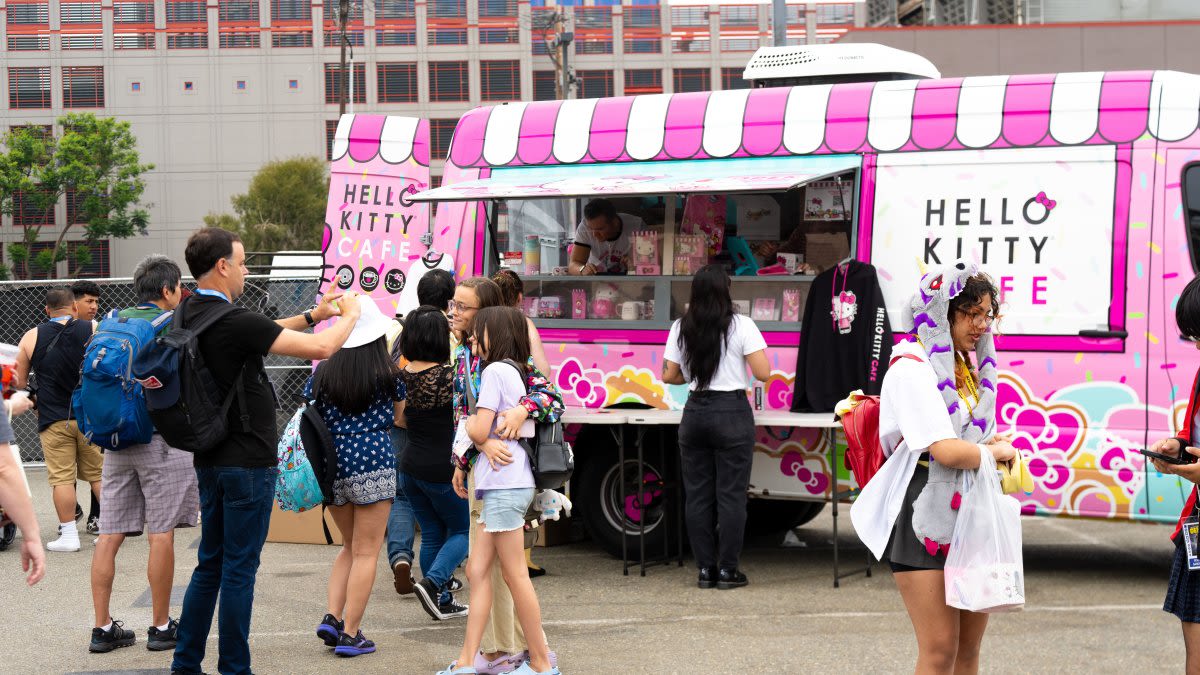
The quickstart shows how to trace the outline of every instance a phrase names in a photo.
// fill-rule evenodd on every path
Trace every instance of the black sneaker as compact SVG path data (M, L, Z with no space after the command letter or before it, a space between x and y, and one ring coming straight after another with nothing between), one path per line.
M735 569L720 569L717 584L717 589L726 590L746 586L748 582L746 575L739 570Z
M169 618L167 628L161 630L154 626L149 627L147 631L148 638L147 649L151 651L161 651L172 650L176 647L178 628L178 621Z
M464 585L457 577L452 577L447 584L446 590L452 593L458 592L463 589Z
M77 501L76 505L75 514L75 520L78 521L82 519L84 514L81 506Z
M441 613L439 599L441 591L429 578L424 578L415 584L414 589L418 600L428 615L433 619L437 621L444 620L450 617Z
M336 647L340 637L344 630L344 621L338 620L331 614L326 614L319 625L316 630L316 635L323 640L324 644L329 647Z
M467 616L469 610L469 606L458 603L452 596L450 600L439 605L438 610L444 619L450 619Z
M92 636L88 652L97 653L105 653L110 652L117 648L132 646L136 640L134 632L123 628L122 622L114 620L107 631L97 627L92 629Z
M351 636L345 633L341 633L334 651L337 656L346 657L352 657L375 652L376 648L373 642L365 638L360 629L355 636Z
M710 589L716 587L718 579L717 571L715 567L703 567L699 569L698 580L698 588L703 589Z
M99 535L99 516L93 516L87 521L86 528L86 533L93 535Z

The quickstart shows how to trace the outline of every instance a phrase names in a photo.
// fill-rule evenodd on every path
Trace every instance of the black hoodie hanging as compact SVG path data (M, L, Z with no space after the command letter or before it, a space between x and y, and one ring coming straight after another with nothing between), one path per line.
M798 351L796 381L792 412L833 412L836 403L858 388L871 395L878 394L889 362L893 344L892 333L876 271L872 265L852 260L821 273L812 283L805 307Z

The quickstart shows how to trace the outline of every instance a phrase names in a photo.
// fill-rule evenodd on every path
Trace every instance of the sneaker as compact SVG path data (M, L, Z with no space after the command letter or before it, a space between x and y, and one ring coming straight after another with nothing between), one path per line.
M326 614L319 625L316 630L316 635L323 640L324 644L328 647L337 647L339 639L344 630L344 622L337 619L331 614Z
M80 550L80 540L77 532L69 534L60 534L59 538L46 544L47 550L58 552L76 552Z
M414 593L414 581L411 575L411 561L401 560L393 564L394 584L396 592L401 595L408 595Z
M78 521L82 519L84 514L81 506L77 501L75 512L75 520Z
M86 533L93 535L99 535L99 516L93 516L87 521L86 528Z
M113 620L108 630L97 627L93 628L89 651L93 653L105 653L110 652L117 648L132 646L136 640L134 632L123 628L122 622Z
M451 595L451 599L444 603L439 604L438 609L445 619L449 619L467 616L470 606L458 603Z
M334 652L337 656L344 657L352 657L365 654L374 653L376 650L375 643L365 638L360 629L354 637L342 632L339 637Z
M452 593L455 593L463 589L464 585L457 577L452 577L447 584L446 590Z
M161 651L172 650L176 647L177 641L178 621L169 618L168 625L166 629L161 630L154 626L149 627L147 633L147 649L151 651Z
M481 675L501 675L511 673L517 669L527 658L527 652L523 652L519 654L507 655L502 656L494 660L489 661L483 653L480 652L476 654L474 661L474 668L475 672Z
M726 590L745 586L749 583L746 575L737 569L720 569L717 584L717 589Z
M449 615L443 613L439 601L441 591L429 578L424 578L415 584L414 588L417 598L428 615L433 619L437 621L444 620L456 616L460 616L463 614L455 614Z

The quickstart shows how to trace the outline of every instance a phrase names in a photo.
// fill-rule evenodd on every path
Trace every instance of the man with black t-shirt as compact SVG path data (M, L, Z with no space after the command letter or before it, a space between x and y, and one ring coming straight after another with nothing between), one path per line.
M250 673L249 634L255 579L269 523L275 493L278 437L275 394L264 369L263 357L269 353L314 360L327 359L343 345L360 313L357 297L330 292L315 307L301 315L275 321L241 307L228 312L199 337L199 351L223 394L230 391L240 373L244 382L228 412L229 436L214 448L194 456L201 501L201 537L197 564L184 598L171 672L199 674L219 593L219 672L224 673ZM174 325L187 327L238 298L244 290L245 250L238 236L220 228L204 228L191 235L185 250L185 260L199 287L176 311ZM299 332L339 313L342 318L317 335ZM244 426L241 409L247 412L249 420Z

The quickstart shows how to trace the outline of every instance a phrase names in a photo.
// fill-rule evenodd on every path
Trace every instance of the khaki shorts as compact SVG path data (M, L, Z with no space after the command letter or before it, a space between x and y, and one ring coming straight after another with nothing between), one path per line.
M100 533L136 536L144 531L153 534L169 532L178 527L194 527L198 522L199 502L197 476L193 467L193 454L168 446L159 434L155 434L148 444L130 446L121 450L105 452L101 497Z
M39 433L50 486L75 484L76 479L91 483L100 481L102 474L103 455L100 448L89 443L80 431L74 420L55 422Z

